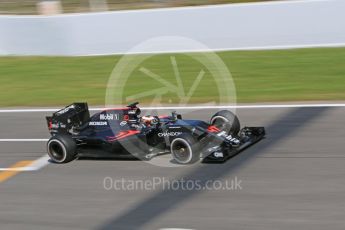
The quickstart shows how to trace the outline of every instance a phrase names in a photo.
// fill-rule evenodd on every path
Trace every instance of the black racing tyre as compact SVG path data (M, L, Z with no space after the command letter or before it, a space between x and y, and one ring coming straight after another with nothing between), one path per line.
M75 142L71 136L67 135L62 135L58 134L50 138L47 144L47 151L49 156L54 163L63 164L63 163L67 163L75 159L77 155L76 150L77 147Z
M215 126L221 130L231 135L237 135L240 130L240 122L238 118L235 114L230 111L226 110L221 110L212 116L210 123L210 124Z
M192 164L196 162L200 159L200 153L199 144L195 137L193 135L185 133L180 135L173 139L170 146L170 150L173 157L176 162L180 164Z

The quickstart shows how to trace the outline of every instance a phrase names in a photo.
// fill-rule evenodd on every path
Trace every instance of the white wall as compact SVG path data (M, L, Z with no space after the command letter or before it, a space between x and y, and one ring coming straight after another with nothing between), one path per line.
M194 39L203 43L211 49L222 50L244 49L281 47L320 46L327 46L345 45L345 0L308 0L306 1L292 1L251 4L236 4L200 7L190 7L167 9L146 10L114 12L81 14L67 14L56 16L0 16L0 55L90 55L120 53L124 53L139 43L150 38L161 36L182 36ZM158 50L156 46L152 51L168 51L166 50Z

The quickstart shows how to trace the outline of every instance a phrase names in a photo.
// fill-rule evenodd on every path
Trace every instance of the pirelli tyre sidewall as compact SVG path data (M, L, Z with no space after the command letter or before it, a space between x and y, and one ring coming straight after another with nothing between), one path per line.
M47 144L47 151L49 156L54 163L63 164L63 163L67 163L75 159L77 155L76 150L76 144L72 137L68 135L63 135L59 134L50 138Z
M184 133L186 134L181 134L174 138L171 143L170 148L171 153L175 161L180 164L192 164L196 162L200 159L200 153L199 144L195 137L193 135Z
M226 110L221 110L212 116L210 123L211 125L215 125L216 127L221 129L222 131L226 131L228 134L233 135L237 135L240 130L240 122L238 118L235 114L230 111Z

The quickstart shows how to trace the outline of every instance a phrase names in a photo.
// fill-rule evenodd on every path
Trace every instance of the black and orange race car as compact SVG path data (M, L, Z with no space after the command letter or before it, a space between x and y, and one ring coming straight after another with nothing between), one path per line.
M137 158L143 160L148 160L158 155L172 153L173 161L179 164L191 164L201 159L204 162L223 162L246 148L262 139L265 135L265 129L261 127L245 127L241 129L239 120L235 114L227 110L219 111L211 117L210 122L182 119L181 115L174 112L168 116L140 116L141 111L137 106L137 102L120 109L108 109L97 113L90 117L87 103L74 103L46 118L49 130L52 136L47 143L47 151L52 161L56 163L66 163L80 157L113 158Z

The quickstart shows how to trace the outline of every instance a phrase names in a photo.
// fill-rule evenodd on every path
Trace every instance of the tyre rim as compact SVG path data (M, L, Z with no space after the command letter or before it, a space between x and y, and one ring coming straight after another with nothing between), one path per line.
M58 161L58 162L63 160L65 157L64 149L62 147L58 142L51 142L49 146L49 152L51 156L54 160Z
M190 146L186 143L182 141L178 141L178 142L174 144L172 149L172 153L174 156L176 161L177 161L180 163L187 163L190 161L191 157L191 151Z
M221 116L217 116L212 119L211 124L218 128L219 129L223 131L230 131L231 125L228 119L225 118Z

